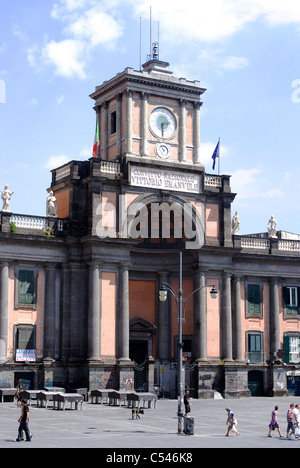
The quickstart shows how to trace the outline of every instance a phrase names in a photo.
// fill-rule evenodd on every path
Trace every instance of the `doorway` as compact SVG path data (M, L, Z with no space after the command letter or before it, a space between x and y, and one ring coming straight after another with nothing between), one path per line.
M250 391L251 396L264 396L264 388L263 379L264 375L262 371L253 370L248 373L248 388Z
M131 360L135 362L134 373L135 390L144 391L146 390L147 380L147 365L146 361L148 356L148 342L139 340L130 340L129 355Z

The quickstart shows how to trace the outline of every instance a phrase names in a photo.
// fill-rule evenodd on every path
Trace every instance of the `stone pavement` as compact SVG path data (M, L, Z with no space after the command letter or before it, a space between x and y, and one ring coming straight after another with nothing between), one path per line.
M117 454L120 448L148 448L157 450L162 449L175 449L180 453L187 453L191 448L300 448L300 441L280 439L277 432L273 434L272 438L267 438L268 428L271 417L271 413L275 405L279 405L279 421L282 432L286 436L286 413L290 402L297 402L297 398L253 398L237 400L192 400L192 410L191 417L195 419L194 435L190 436L177 434L177 400L158 400L156 409L146 409L140 420L132 420L131 409L124 407L116 407L105 405L96 405L85 401L82 412L69 409L63 411L53 410L51 405L46 409L37 407L34 401L30 409L30 429L33 434L33 439L31 443L23 442L19 443L15 442L17 436L18 420L20 412L15 403L6 403L0 404L0 448L105 448L110 449L108 453ZM225 410L225 406L230 406L238 418L239 437L232 433L229 438L225 437L227 414Z

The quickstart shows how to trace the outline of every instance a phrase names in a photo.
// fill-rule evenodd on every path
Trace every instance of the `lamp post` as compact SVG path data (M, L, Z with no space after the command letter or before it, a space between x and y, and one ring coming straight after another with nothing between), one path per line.
M207 287L211 287L212 288L210 292L212 298L216 299L218 295L218 291L216 290L215 286L208 286L206 285L196 289L191 293L187 299L183 299L182 280L182 252L180 252L179 257L179 284L178 297L170 284L163 282L161 287L159 291L159 300L162 302L166 302L168 295L168 291L172 294L175 299L177 305L178 317L178 368L179 366L178 375L178 434L182 434L184 432L183 423L183 380L182 376L183 350L184 345L182 341L182 325L185 315L186 308L189 301L194 294L200 290ZM185 304L183 309L183 303Z

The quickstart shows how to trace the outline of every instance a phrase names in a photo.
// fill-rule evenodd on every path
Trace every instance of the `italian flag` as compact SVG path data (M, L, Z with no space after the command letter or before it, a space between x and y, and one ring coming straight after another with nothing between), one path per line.
M98 153L98 149L100 141L99 132L99 124L98 119L97 119L95 135L94 143L93 148L93 157L97 157Z

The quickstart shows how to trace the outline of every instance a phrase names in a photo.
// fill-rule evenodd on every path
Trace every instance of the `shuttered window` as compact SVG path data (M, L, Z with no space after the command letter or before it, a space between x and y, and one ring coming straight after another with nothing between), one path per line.
M291 315L297 315L299 314L299 310L300 288L296 287L283 287L283 304L285 313Z
M252 284L248 284L247 291L248 311L248 315L260 315L261 313L261 289L260 285Z
M285 335L284 338L284 362L289 363L299 363L300 361L300 336L296 335L291 336Z
M34 271L26 270L21 270L19 271L18 284L18 302L19 304L30 305L34 304Z
M250 362L253 363L259 363L263 361L263 349L262 338L262 334L250 333L248 335L248 357Z
M35 349L35 328L33 327L29 327L23 326L25 327L18 327L16 337L16 348L24 350Z

